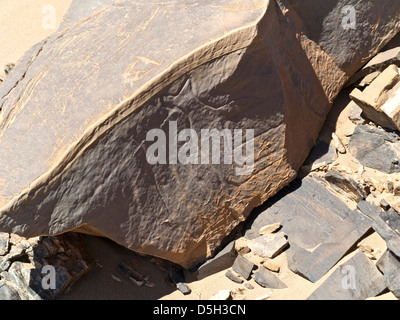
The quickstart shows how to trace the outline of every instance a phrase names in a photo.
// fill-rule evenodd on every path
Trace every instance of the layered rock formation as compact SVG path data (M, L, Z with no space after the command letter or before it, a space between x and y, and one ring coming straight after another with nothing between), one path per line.
M400 3L394 0L374 1L305 1L288 0L266 1L225 0L196 2L184 1L156 4L143 1L122 0L113 2L99 1L72 16L92 14L88 18L70 19L52 36L29 51L0 88L0 230L19 234L26 237L57 234L73 230L107 237L137 252L154 255L190 267L212 255L223 239L258 206L294 179L315 141L333 101L347 80L400 30ZM235 144L231 159L223 164L206 164L211 150L198 150L193 134L215 129L231 140L217 142L221 150L232 144L232 137L244 130L252 130L254 137ZM156 128L167 134L150 160L148 156L156 141L148 136ZM346 5L352 5L357 14L356 28L346 27ZM238 160L245 150L254 150L254 161ZM185 129L192 129L181 137L178 145L173 136Z

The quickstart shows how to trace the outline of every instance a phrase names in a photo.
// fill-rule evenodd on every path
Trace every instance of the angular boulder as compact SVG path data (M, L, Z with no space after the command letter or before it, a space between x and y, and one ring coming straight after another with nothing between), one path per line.
M57 234L71 230L104 236L132 250L170 260L188 268L212 256L224 238L257 207L293 180L312 147L333 101L350 76L383 47L399 30L400 3L395 0L384 0L378 5L373 1L348 1L357 12L357 29L346 28L347 12L342 1L286 0L273 1L217 0L168 2L161 5L145 1L122 0L117 2L100 1L86 2L84 10L70 11L71 16L55 34L32 48L19 63L0 88L0 231L16 233L26 237ZM223 165L211 154L207 139L195 139L209 129L225 140L212 143L213 151L227 149Z
M400 92L399 90L400 86L400 76L398 67L395 65L391 65L386 69L362 92L357 88L352 91L350 95L351 99L362 109L367 118L384 127L394 130L399 130L400 126L400 110L399 106Z

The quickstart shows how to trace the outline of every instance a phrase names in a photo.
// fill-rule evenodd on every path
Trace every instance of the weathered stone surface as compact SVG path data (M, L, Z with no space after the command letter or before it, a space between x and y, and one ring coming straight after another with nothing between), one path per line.
M288 287L279 279L264 267L260 267L254 274L253 278L256 283L265 288L278 289L283 289Z
M235 246L235 242L231 242L223 248L217 255L200 266L196 271L197 275L197 279L202 279L212 274L216 273L232 266L234 262L236 257Z
M358 251L352 258L338 267L329 278L320 285L308 298L308 300L363 300L370 297L374 297L384 291L386 287L383 275L378 270L375 266L362 252Z
M0 283L5 284L0 290L0 300L3 296L9 299L36 300L51 300L58 297L78 279L89 270L93 267L94 262L88 257L83 246L83 239L82 235L67 233L59 236L43 238L25 239L15 235L9 236L10 240L10 248L8 252L5 256L0 257ZM49 270L54 273L50 276L52 282L49 288L43 287L44 277L49 274Z
M350 210L347 205L330 191L328 183L311 175L301 181L297 180L266 203L267 209L256 216L254 221L249 221L249 227L246 231L245 236L253 239L257 237L259 227L279 220L282 225L281 231L288 235L290 246L287 252L290 269L297 273L314 282L318 280L335 265L356 242L371 229L371 222L356 211Z
M400 172L399 159L400 144L396 135L387 132L381 129L365 125L362 126L357 126L349 142L349 150L352 156L353 156L362 164L367 167L372 168L387 173L391 173Z
M365 199L367 197L365 193L357 183L356 181L347 175L335 170L332 170L325 174L325 179L330 183L334 190L355 201L358 202Z
M365 5L353 0L360 23L354 31L341 28L343 3L331 0L322 2L285 0L273 1L218 0L193 3L169 2L162 5L146 1L121 0L105 7L87 4L88 12L98 12L80 21L65 24L52 36L30 50L0 87L1 120L0 125L0 230L20 234L27 237L48 234L57 234L72 230L105 236L130 249L170 260L189 268L212 256L223 240L238 224L246 219L253 208L261 204L293 179L314 143L333 101L348 78L393 37L400 29L397 17L400 5L396 0L384 0L384 5L376 7L371 0ZM146 153L152 144L145 138L153 128L168 132L170 121L176 121L179 131L188 127L199 133L203 129L254 130L254 171L244 176L235 175L241 167L230 164L218 165L148 164Z
M333 145L336 151L341 154L345 154L346 153L346 149L343 143L339 137L337 136L335 132L333 132L332 135L332 139Z
M105 9L116 0L88 0L84 2L77 0L73 0L67 12L64 16L64 20L60 28L65 28L69 24L75 23L80 21L86 18L91 16L95 13Z
M255 266L252 262L248 260L244 257L240 255L236 258L236 259L232 267L233 270L237 273L241 275L244 279L248 280L250 277L252 272L255 267Z
M379 260L376 265L378 268L384 275L385 284L389 289L396 297L400 299L400 260L394 254L387 250L382 256Z
M269 234L261 236L253 240L249 243L249 247L253 253L262 257L274 258L282 252L287 247L289 243L284 232L280 232L276 234Z

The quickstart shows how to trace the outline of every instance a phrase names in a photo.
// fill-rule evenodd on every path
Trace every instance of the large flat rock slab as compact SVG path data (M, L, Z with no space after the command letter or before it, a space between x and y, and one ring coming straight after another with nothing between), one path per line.
M0 205L3 205L37 178L54 167L73 142L82 137L86 129L111 111L122 101L127 99L152 78L164 72L177 60L206 43L238 28L257 22L265 10L265 1L260 0L254 2L243 10L243 4L227 1L220 1L218 11L211 1L202 5L188 5L184 2L174 2L161 7L157 4L150 4L146 1L122 1L110 6L87 19L61 30L45 42L39 49L40 53L33 58L25 73L20 75L20 79L13 79L21 72L14 72L14 78L10 79L17 87L9 89L7 85L0 89L0 107L2 111L2 126L0 130L0 147L2 154ZM174 74L175 78L202 62L200 57L192 57L192 64L188 60L183 68ZM235 46L225 42L226 52L246 47L255 35L250 34L248 40ZM183 30L183 34L175 32L168 36L168 42L165 46L160 44L162 34L168 29ZM223 49L215 49L221 52L204 52L203 62L222 54ZM24 156L15 158L14 153L24 151ZM40 154L41 161L32 161ZM8 172L14 172L4 182ZM106 21L117 21L119 22L111 24ZM216 23L221 19L225 24ZM25 161L32 162L26 167ZM74 69L74 77L69 73ZM113 56L112 63L107 62ZM136 26L132 30L132 22ZM121 20L121 15L127 19ZM158 86L162 88L163 81ZM157 87L149 89L156 91Z
M56 33L30 50L0 87L0 230L19 234L27 237L60 233L73 230L107 237L132 250L170 260L189 268L212 256L227 235L249 216L252 209L260 205L294 179L315 141L333 101L350 76L385 45L400 29L396 13L400 12L400 2L389 0L377 10L354 3L362 18L357 31L341 28L343 4L330 0L327 6L310 1L251 1L239 0L154 2L126 0L109 2L93 0L80 7L74 2L65 22ZM252 132L233 144L231 158L225 161L199 162L211 158L206 146L199 151L194 132L199 136L203 130L215 130L229 139L229 134ZM157 141L148 138L155 129L167 134L158 143L158 156L147 157ZM219 147L222 160L224 143L219 140L213 147ZM183 131L178 145L174 136ZM181 151L178 156L171 145ZM250 152L242 160L245 149ZM374 27L375 33L365 32ZM187 150L195 157L187 157Z
M323 282L308 298L308 300L364 300L368 298L374 297L383 292L386 288L384 277L375 266L362 252L358 251L353 257L339 266L328 279Z

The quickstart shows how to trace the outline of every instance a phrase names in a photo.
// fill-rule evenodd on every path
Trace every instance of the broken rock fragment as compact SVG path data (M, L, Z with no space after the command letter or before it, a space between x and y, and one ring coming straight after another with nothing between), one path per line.
M197 279L202 279L212 274L216 273L232 266L234 262L236 257L235 246L236 242L232 241L227 245L214 257L210 259L203 264L198 267L196 271Z
M288 287L279 279L273 274L265 268L264 267L260 267L254 274L253 278L256 283L265 288L278 289L283 289Z
M340 171L333 170L326 173L325 178L331 185L333 188L335 190L341 194L357 202L363 200L367 197L365 193L357 183L356 181L349 176L339 172Z
M395 65L391 65L383 72L362 92L357 88L352 91L350 95L351 99L362 109L366 117L382 127L394 130L399 130L400 126L400 85L399 81L400 77L399 72L399 68Z
M227 270L225 274L226 277L232 281L239 284L243 283L243 279L242 279L233 273L232 271L228 270Z
M266 257L272 259L281 253L287 247L289 243L286 236L284 232L280 232L276 234L267 234L259 237L253 240L249 243L249 247L252 252L262 257Z
M239 274L245 279L248 280L250 277L252 272L256 265L244 257L240 255L236 258L236 259L232 267L233 270Z

